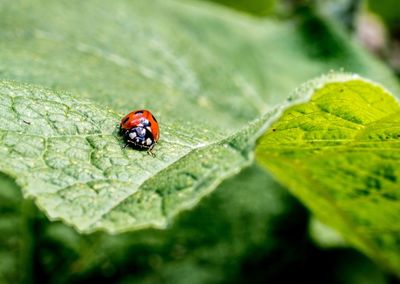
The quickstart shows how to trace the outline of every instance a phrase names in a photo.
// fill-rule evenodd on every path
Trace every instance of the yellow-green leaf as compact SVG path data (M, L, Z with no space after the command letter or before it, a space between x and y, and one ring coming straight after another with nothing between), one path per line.
M285 110L281 117L273 124L260 140L257 149L258 159L280 182L284 184L325 223L335 228L352 244L397 273L400 271L400 224L398 220L400 213L400 107L397 100L381 86L354 76L342 75L322 78L307 84L296 91L295 97L300 98L303 102Z

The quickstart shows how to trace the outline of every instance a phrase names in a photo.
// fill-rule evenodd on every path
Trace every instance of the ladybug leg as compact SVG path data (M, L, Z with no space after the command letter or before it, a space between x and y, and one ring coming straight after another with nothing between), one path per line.
M123 135L124 133L123 129L122 128L120 124L119 127L119 135Z
M157 143L155 143L151 145L147 151L148 154L154 158L155 157L156 157L155 153L152 151L154 147L156 144Z
M130 140L125 140L125 145L123 147L124 150L130 143Z

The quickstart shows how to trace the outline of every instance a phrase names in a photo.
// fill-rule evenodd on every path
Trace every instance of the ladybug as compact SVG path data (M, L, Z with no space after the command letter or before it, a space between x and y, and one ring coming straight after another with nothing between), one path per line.
M150 111L146 110L137 110L132 112L131 112L122 118L120 125L120 134L123 138L126 143L125 147L129 145L130 146L135 149L142 150L147 150L149 154L154 155L151 151L154 147L159 139L159 128L158 123L156 119Z

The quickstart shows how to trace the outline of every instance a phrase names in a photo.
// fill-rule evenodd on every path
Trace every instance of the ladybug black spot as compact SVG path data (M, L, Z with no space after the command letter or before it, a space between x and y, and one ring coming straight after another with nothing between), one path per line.
M128 117L122 122L125 123L129 120L129 117Z

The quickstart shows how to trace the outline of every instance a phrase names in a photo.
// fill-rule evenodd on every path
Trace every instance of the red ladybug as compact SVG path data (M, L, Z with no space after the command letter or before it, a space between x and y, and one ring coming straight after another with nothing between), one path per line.
M129 145L136 149L143 150L147 150L151 154L152 154L151 150L153 149L159 139L159 128L158 123L156 119L150 111L146 110L137 110L132 112L131 112L122 118L120 125L120 133L126 143L125 146Z

